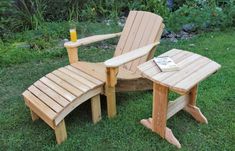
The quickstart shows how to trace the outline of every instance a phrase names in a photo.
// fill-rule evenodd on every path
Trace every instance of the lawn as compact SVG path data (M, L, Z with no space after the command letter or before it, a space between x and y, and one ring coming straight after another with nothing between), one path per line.
M123 93L117 95L117 103L118 115L112 119L107 118L105 98L102 98L102 120L95 125L92 124L91 119L90 102L88 101L77 108L65 118L68 137L67 141L60 145L56 144L53 130L43 122L39 120L33 123L28 109L25 105L21 94L27 87L47 73L57 68L68 64L68 59L64 49L60 49L60 55L53 55L53 57L44 57L44 55L37 55L31 59L24 61L20 61L15 64L1 66L0 73L0 150L60 150L133 150L175 150L175 147L162 139L157 135L142 126L138 121L151 115L152 96L152 91ZM189 40L179 40L176 44L167 40L162 40L160 45L155 55L158 55L172 48L178 48L194 52L205 56L219 63L223 66L217 73L200 83L198 99L198 105L208 120L208 125L199 124L189 115L182 111L178 113L173 117L169 119L167 125L171 129L182 145L182 150L235 150L235 76L235 29L230 29L223 32L202 33ZM110 58L113 52L113 46L105 47L106 43L103 43L101 48L97 44L79 49L80 60L101 61ZM176 96L172 93L169 97L173 98ZM11 59L10 63L15 63ZM55 50L56 52L57 47L53 47ZM103 28L102 26L97 28Z

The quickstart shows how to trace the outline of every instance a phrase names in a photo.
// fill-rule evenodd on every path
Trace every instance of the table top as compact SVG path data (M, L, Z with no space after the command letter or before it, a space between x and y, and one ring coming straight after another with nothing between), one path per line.
M138 66L139 71L141 72L142 76L151 80L154 82L168 87L174 91L181 93L187 93L191 88L204 79L218 70L221 66L217 63L201 55L186 51L175 49L173 49L159 56L168 56L179 66L180 70L176 71L165 72L161 72L160 70L153 60L153 59L145 63Z

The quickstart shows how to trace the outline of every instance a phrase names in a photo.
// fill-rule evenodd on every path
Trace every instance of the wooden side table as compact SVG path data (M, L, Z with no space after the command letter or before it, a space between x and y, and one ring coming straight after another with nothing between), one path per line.
M179 71L165 72L161 72L154 62L151 60L139 66L138 68L142 74L142 76L149 79L153 81L153 101L152 118L146 119L142 119L141 122L144 126L159 134L163 138L169 142L179 148L181 148L181 144L179 142L175 137L171 130L166 126L167 120L179 111L183 109L194 117L198 122L203 123L208 123L206 117L201 113L200 109L196 106L196 102L198 83L210 75L216 72L221 66L215 62L207 58L200 55L194 53L176 49L173 49L161 55L162 56L169 56L179 65L180 69ZM168 95L169 89L182 95L174 101L168 101Z

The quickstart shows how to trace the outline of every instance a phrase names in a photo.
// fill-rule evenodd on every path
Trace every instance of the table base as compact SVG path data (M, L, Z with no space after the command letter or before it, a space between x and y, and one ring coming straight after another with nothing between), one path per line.
M181 145L171 130L166 125L167 120L182 109L187 112L194 117L194 119L201 123L208 123L207 119L196 105L197 88L198 86L197 85L192 88L188 93L178 98L174 101L170 101L168 104L168 88L164 86L154 83L153 90L153 105L152 118L147 119L143 119L139 122L154 132L155 132L165 139L170 143L176 146L177 148L181 148Z

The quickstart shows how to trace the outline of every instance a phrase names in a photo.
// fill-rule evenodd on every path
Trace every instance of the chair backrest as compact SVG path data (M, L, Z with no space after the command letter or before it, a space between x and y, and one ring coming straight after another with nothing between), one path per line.
M153 13L141 11L130 11L124 27L120 38L117 46L115 52L114 56L117 56L131 51L135 49L140 48L144 46L160 40L161 36L164 26L163 22L162 24L163 19L159 16ZM123 67L128 70L132 70L130 71L135 72L137 71L137 66L145 62L153 57L156 49L155 47L149 54L145 56L135 60L122 66Z

